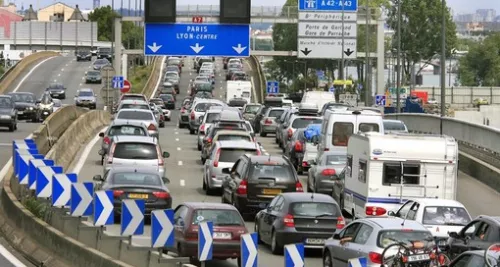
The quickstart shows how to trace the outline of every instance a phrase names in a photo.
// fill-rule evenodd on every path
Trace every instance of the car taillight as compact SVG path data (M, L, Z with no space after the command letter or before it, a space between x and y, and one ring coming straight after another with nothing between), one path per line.
M266 119L264 123L267 125L272 124L272 120L268 119Z
M302 152L303 150L303 146L301 142L300 141L296 141L294 147L295 151L298 152Z
M212 142L212 138L207 138L206 142L207 140L207 143L211 144L210 143Z
M218 150L217 150L213 165L214 167L218 167L219 159L221 150L219 147Z
M109 145L111 142L110 138L107 136L105 138L104 136L103 142Z
M336 229L343 229L345 225L345 221L343 217L341 216L340 215L337 219Z
M248 183L245 179L241 181L239 185L237 190L237 194L242 195L246 195L247 193L247 187Z
M293 215L289 214L288 214L283 218L283 222L286 228L287 227L295 227L294 220L294 219Z
M150 124L147 129L149 131L153 131L157 130L155 125L154 124Z
M116 143L114 143L110 149L108 154L107 163L110 164L113 162L113 155L116 145Z
M163 166L164 164L164 160L162 156L161 150L160 149L158 145L157 150L158 160L158 164L159 166Z
M336 173L335 169L325 169L322 171L322 175L325 176L334 176Z
M166 199L170 198L170 194L167 192L153 192L152 194L157 198L162 199Z
M123 195L124 191L120 190L115 190L113 191L113 195L116 199L116 197L121 197L119 196Z
M385 208L372 206L366 206L365 209L365 214L368 216L381 216L385 214L387 212Z
M189 232L185 234L185 239L191 241L199 240L198 239L198 233L194 232Z
M291 138L293 134L293 133L292 129L289 129L287 133L288 133L288 138Z
M324 151L329 151L329 148L324 148Z
M368 255L371 262L374 263L378 264L382 264L382 255L378 253L374 252L369 252L369 255Z
M160 120L164 120L164 115L160 114Z
M202 124L200 127L199 131L201 131L199 132L204 134L205 126L205 125L206 124Z
M299 180L298 182L297 180L296 185L296 192L304 192L304 190L302 185Z
M309 167L309 163L305 161L302 162L302 167Z
M193 110L190 115L191 120L195 120L195 113Z

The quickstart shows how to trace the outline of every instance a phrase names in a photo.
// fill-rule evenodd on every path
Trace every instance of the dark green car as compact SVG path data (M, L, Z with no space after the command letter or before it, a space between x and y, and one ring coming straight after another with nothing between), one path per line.
M92 70L90 71L88 71L86 75L86 83L88 84L92 83L96 83L101 84L102 82L102 76L100 71Z

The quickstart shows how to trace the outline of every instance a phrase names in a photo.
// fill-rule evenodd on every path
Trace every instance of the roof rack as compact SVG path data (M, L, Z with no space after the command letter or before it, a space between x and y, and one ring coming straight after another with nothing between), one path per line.
M316 103L301 103L299 107L298 113L299 115L308 116L317 116L318 114L318 107Z

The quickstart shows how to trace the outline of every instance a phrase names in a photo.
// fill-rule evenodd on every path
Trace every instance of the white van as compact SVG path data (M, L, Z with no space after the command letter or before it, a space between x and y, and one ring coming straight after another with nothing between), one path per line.
M347 152L347 161L345 175L343 198L340 202L341 208L356 218L362 218L368 216L385 216L388 212L396 209L409 198L437 198L455 200L457 189L458 161L458 145L455 139L449 136L429 135L395 134L387 135L374 132L357 134L350 136Z
M321 109L322 111L323 106L327 103L334 101L335 101L335 95L333 92L321 91L308 91L306 92L305 92L302 98L301 103L315 103L320 111Z
M381 114L372 111L356 110L326 110L323 117L323 121L321 129L321 138L318 147L318 155L320 156L325 151L346 151L349 138L352 134L360 132L377 132L384 133L383 118Z

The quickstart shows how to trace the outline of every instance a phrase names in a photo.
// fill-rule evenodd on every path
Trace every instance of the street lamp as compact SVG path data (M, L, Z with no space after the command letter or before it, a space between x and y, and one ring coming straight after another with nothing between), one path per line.
M399 0L398 3L398 8L397 13L398 11L397 30L397 61L396 68L397 66L396 72L397 70L396 85L396 113L400 113L401 107L400 95L401 79L401 26L402 15L401 8L401 1L403 0Z
M296 59L295 63L304 64L304 92L308 91L307 90L307 61L302 62L297 60Z
M446 16L445 18L446 12L446 1L442 0L442 11L441 40L441 58L440 62L441 72L440 78L441 88L441 110L440 129L440 133L443 134L443 121L445 114L445 104L446 100L445 89L445 81L446 75L445 71L446 64L445 66L446 54Z

